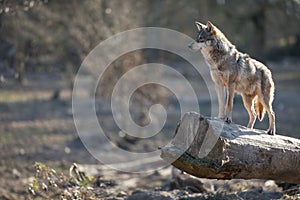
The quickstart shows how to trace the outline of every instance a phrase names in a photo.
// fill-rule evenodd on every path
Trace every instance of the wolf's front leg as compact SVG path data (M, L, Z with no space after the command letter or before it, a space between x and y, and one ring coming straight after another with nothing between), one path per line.
M227 90L227 96L226 105L225 112L226 110L225 117L225 122L230 123L232 122L232 110L233 106L234 90L234 84L229 84Z
M215 89L217 94L218 100L219 111L218 118L224 119L225 115L224 113L225 101L225 96L224 89L225 89L223 85L221 84L217 84L217 82L215 85Z

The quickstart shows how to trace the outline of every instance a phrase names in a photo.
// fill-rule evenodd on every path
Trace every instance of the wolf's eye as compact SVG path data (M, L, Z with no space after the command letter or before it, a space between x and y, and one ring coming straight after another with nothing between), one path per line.
M204 37L203 36L199 36L196 41L199 43L200 42L204 41Z

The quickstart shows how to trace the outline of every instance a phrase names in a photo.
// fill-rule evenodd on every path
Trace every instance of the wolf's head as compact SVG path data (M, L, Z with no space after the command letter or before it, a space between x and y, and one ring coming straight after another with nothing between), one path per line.
M195 22L195 24L198 29L197 35L196 36L195 41L194 41L188 45L189 48L195 51L196 51L209 46L213 46L217 45L218 30L212 23L208 21L206 25L202 24L199 22Z

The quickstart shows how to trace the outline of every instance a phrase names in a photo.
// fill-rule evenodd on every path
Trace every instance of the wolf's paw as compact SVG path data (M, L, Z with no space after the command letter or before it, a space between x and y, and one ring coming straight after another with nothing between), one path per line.
M275 131L271 129L270 128L267 132L267 134L271 135L275 135Z
M226 117L225 116L224 121L229 124L232 123L232 118L230 117Z
M224 120L225 120L226 117L225 114L218 114L218 118Z

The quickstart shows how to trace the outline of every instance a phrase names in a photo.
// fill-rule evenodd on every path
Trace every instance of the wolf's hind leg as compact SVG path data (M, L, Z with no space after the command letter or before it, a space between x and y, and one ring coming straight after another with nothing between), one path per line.
M275 121L275 114L272 108L272 105L270 105L266 104L265 108L268 114L269 120L269 128L267 132L267 133L271 135L275 135L276 134Z
M263 102L263 104L268 114L269 122L269 127L267 133L270 135L274 135L276 134L275 121L275 114L272 107L272 103L271 101L267 102L269 103Z
M266 92L259 97L260 100L268 114L269 122L269 127L267 131L267 133L271 135L275 135L276 131L275 124L275 114L272 107L273 96L270 95L272 95L271 92Z
M262 100L261 102L263 105L268 114L269 122L269 127L267 133L271 135L275 135L276 134L275 119L275 114L272 107L273 98L274 92L274 88L273 84L269 83L270 84L265 84L262 91L262 96L260 96L260 100Z
M254 99L256 99L252 96L247 95L243 94L242 97L245 109L247 110L249 117L249 121L247 127L252 129L256 120L257 115L254 108Z

